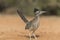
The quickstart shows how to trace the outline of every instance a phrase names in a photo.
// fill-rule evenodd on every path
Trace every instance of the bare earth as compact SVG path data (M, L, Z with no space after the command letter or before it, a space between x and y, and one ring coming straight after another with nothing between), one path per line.
M0 15L0 40L28 40L30 39L26 36L28 36L28 32L23 28L25 28L25 24L21 19L19 16L13 15ZM60 40L60 17L53 16L47 17L43 16L45 17L41 17L40 20L40 27L36 30L35 34L39 36L37 40ZM31 17L28 17L28 21L30 18ZM33 40L34 40L34 39L33 38Z

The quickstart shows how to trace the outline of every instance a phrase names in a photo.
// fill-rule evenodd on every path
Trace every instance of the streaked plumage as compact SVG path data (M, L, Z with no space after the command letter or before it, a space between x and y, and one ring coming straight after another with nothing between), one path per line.
M34 12L35 16L32 20L28 21L23 14L23 12L18 10L17 11L19 15L26 24L25 29L31 31L29 32L33 31L32 32L31 36L29 33L30 37L30 40L31 40L31 37L32 35L36 38L35 34L33 33L38 29L39 25L39 15L42 15L40 14L47 12L45 11L39 11L39 9L35 8L34 7Z

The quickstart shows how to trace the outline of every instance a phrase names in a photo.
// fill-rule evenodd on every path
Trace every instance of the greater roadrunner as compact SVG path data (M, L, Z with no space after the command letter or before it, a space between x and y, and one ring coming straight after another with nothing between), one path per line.
M34 7L34 12L35 16L32 20L28 21L23 14L22 10L19 11L18 9L17 11L19 15L26 24L25 29L30 31L32 33L29 33L30 39L31 40L31 36L33 35L35 39L37 39L35 34L34 33L37 29L39 26L39 15L42 15L40 14L47 12L45 11L39 11L39 9L35 8Z

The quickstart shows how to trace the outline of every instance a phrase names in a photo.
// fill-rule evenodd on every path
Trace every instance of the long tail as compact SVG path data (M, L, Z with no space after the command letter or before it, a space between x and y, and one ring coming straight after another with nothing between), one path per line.
M21 9L17 9L17 12L18 14L25 23L29 22L28 21L24 15L23 14L23 10Z

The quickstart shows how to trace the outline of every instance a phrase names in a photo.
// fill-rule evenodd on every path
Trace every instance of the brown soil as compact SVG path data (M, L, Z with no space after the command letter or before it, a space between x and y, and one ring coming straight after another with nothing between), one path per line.
M26 36L28 36L28 32L24 29L25 27L25 23L21 20L19 16L13 15L0 15L0 40L28 40L30 39ZM53 16L45 17L46 16L40 18L40 27L36 30L35 34L39 36L37 40L60 40L60 17ZM30 18L32 17L28 17L28 21ZM33 40L34 40L34 39L33 38Z

